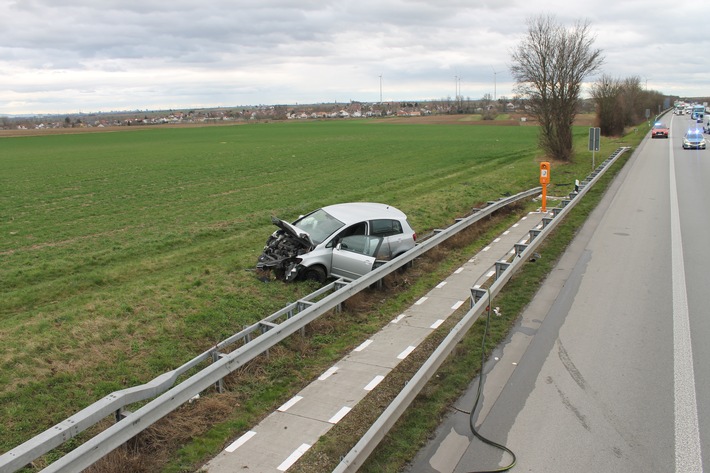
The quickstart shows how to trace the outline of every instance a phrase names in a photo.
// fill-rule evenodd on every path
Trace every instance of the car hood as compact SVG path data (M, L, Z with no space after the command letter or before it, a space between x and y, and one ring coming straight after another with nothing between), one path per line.
M300 242L306 247L311 248L315 246L311 239L309 234L303 230L283 220L277 218L272 216L272 223L278 227L287 234L294 238Z

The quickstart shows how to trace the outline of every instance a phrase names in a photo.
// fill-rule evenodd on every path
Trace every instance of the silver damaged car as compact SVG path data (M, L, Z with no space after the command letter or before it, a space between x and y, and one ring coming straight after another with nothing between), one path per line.
M387 261L400 255L415 246L416 235L403 212L389 205L379 203L358 202L331 205L316 210L290 223L272 216L272 223L279 228L268 239L257 264L257 270L273 271L277 278L292 281L297 279L314 280L321 283L332 277L342 277L353 280L363 275Z

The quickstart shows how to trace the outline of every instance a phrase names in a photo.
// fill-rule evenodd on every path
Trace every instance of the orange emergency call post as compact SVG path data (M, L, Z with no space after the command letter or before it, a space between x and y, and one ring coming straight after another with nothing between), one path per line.
M540 162L540 183L542 187L542 212L546 212L547 185L550 181L550 162Z

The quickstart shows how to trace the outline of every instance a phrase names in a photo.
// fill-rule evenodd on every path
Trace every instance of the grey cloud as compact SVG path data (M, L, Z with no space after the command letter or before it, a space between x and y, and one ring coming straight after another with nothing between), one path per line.
M497 69L498 95L510 95L510 78L506 72L511 50L525 32L527 17L552 11L564 24L588 17L607 60L603 71L613 76L649 78L650 84L676 84L694 92L706 83L698 53L707 50L707 40L691 33L681 16L696 2L678 0L675 8L667 8L665 0L572 2L568 0L338 0L212 0L204 3L191 0L69 0L26 0L0 3L0 27L3 31L0 56L6 90L12 93L11 100L0 91L0 114L12 111L2 104L23 102L16 97L25 94L24 102L45 105L48 95L56 94L58 107L67 105L73 96L96 109L115 106L108 99L122 106L134 99L136 109L165 97L165 102L198 105L203 103L231 105L293 101L329 101L335 98L373 100L379 97L378 77L383 74L386 98L401 99L439 98L454 94L453 76L461 77L461 93L475 98L492 92L493 68Z

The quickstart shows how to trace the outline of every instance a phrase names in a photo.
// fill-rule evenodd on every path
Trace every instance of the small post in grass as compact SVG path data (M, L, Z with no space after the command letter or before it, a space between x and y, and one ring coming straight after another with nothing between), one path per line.
M589 151L592 151L592 170L594 170L596 166L595 165L595 152L600 150L600 127L589 127L589 145L588 147Z
M546 211L547 185L550 181L550 162L540 162L540 183L542 187L542 212L545 213Z

